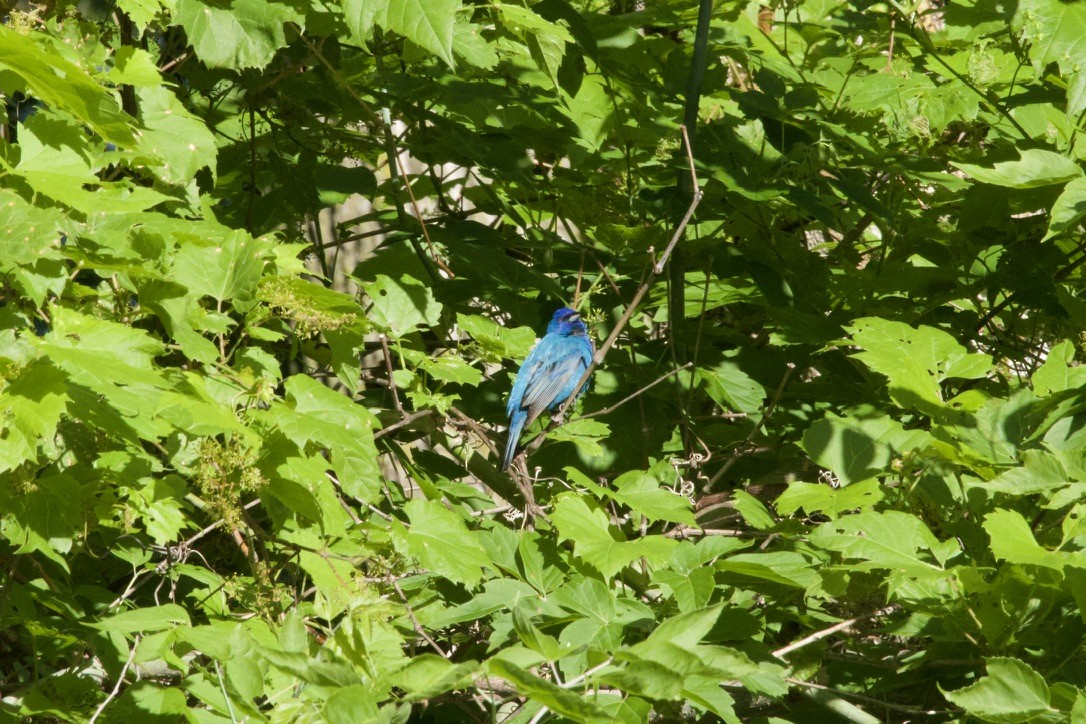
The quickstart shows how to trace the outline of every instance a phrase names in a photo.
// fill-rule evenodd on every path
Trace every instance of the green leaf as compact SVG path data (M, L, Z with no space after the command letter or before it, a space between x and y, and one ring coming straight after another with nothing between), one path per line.
M494 355L494 359L523 359L536 341L535 332L529 327L521 327L509 328L501 326L489 318L480 315L457 313L457 325L462 331L470 335L483 350Z
M1023 0L1017 3L1012 21L1013 28L1029 46L1029 56L1038 73L1051 63L1056 62L1068 85L1068 115L1077 116L1086 106L1086 97L1082 95L1081 76L1081 61L1086 51L1086 9L1075 3L1068 3L1057 0Z
M119 0L118 7L128 14L136 28L142 33L151 21L162 11L170 6L169 0ZM125 48L117 49L118 54Z
M924 448L931 437L922 431L906 431L899 422L887 416L869 418L839 417L830 412L824 419L815 421L803 435L802 446L816 463L832 471L841 485L848 486L888 471L894 459L913 450Z
M11 191L0 189L0 271L6 272L18 266L31 264L40 258L55 256L55 247L59 247L60 229L65 217L59 210L30 205Z
M965 163L951 162L951 164L965 172L980 182L1009 188L1022 189L1034 188L1067 182L1084 176L1082 170L1076 162L1069 158L1056 152L1039 149L1027 149L1022 151L1018 160L997 162L992 166L983 166Z
M774 519L762 502L743 489L733 491L733 497L736 509L747 524L758 530L766 530L774 526Z
M631 471L621 475L613 481L614 490L611 497L654 522L661 520L695 526L691 501L686 497L672 490L661 486L665 481L660 479L660 475L676 474L669 464L663 463L648 471ZM667 481L677 485L679 480Z
M992 367L990 357L982 354L971 354L948 333L928 326L912 327L904 323L873 317L856 319L850 328L853 342L864 350L854 355L873 370L888 377L891 397L903 407L928 411L942 407L943 401L939 383L950 378L978 379L986 376Z
M65 556L71 552L73 541L85 526L83 507L83 493L78 482L66 474L39 476L31 485L22 490L4 491L5 498L12 493L16 493L4 502L4 512L0 519L0 535L17 547L15 553L24 554L38 551L62 567L68 570L68 561Z
M851 510L869 508L884 498L880 480L872 478L867 480L844 487L836 488L824 483L809 483L797 481L788 484L788 488L776 499L775 506L778 513L786 516L802 509L806 514L823 513L832 520Z
M1050 551L1038 544L1026 520L1016 511L998 509L984 517L983 527L991 539L990 548L995 558L1013 563L1033 565L1060 570L1067 564L1072 562L1070 554L1060 552ZM1086 560L1079 565L1086 566Z
M96 195L83 187L95 185L98 180L85 156L85 136L77 126L45 114L36 114L24 124L19 136L21 153L19 161L14 169L34 191L83 212L98 211L95 203Z
M182 26L199 59L208 66L233 69L262 68L270 63L276 51L287 45L283 25L288 21L304 26L306 18L290 5L264 0L230 0L226 2L210 4L199 0L177 0L173 19Z
M501 3L495 3L501 23L516 36L524 40L534 61L539 68L550 80L554 86L558 87L558 72L564 56L567 43L573 43L574 39L567 29L563 26L545 19L532 10L516 5Z
M819 575L811 561L798 553L788 552L769 552L765 553L740 553L718 561L716 565L718 570L751 577L805 590L819 581Z
M490 564L490 560L474 533L468 530L461 518L438 502L414 499L403 506L411 522L411 527L403 531L402 526L393 528L394 539L405 548L405 552L417 558L422 566L451 581L473 587L482 580L483 567Z
M1037 450L1026 450L1021 453L1023 464L1006 471L989 481L976 486L984 489L1017 496L1031 495L1052 491L1065 485L1070 482L1068 474L1057 457L1047 451Z
M724 361L711 370L699 368L696 376L705 383L707 394L724 409L754 414L760 410L766 398L766 390L751 378L734 362Z
M142 633L165 630L180 625L188 626L190 622L188 614L181 606L174 604L166 604L158 606L154 606L123 611L92 624L94 628L106 631L121 633Z
M380 720L377 697L370 687L362 684L354 684L336 689L326 700L323 707L324 721L346 721L357 720L376 721Z
M219 302L230 300L234 303L251 300L266 264L271 245L267 239L255 239L245 232L239 230L225 232L221 237L211 240L189 237L176 254L172 270L172 278L199 296L209 296Z
M496 50L482 35L483 27L458 18L454 26L452 47L455 54L468 63L479 68L489 70L494 68L499 60Z
M378 13L386 8L388 0L341 0L345 23L354 41L360 44L365 43L371 38L374 24Z
M89 126L105 140L123 147L130 147L134 141L131 119L125 115L116 101L112 91L99 85L85 71L63 58L51 48L43 35L34 32L23 36L5 26L0 26L0 69L8 69L21 77L33 95L49 106L65 110Z
M450 67L454 67L453 48L453 31L456 14L461 5L460 0L380 0L375 18L378 25L401 35L438 56Z
M191 114L171 91L164 87L141 88L139 95L140 117L144 126L137 145L139 152L147 156L149 164L157 169L162 178L169 183L186 184L194 178L197 171L206 167L215 173L217 152L215 137L202 120Z
M278 425L280 431L303 449L308 441L330 451L332 464L344 493L367 503L380 497L381 481L378 454L373 434L380 424L372 413L346 396L327 387L305 375L295 375L285 381L284 386L289 406L276 406L271 411L271 417Z
M161 686L148 682L138 682L127 688L110 710L110 715L118 721L173 721L183 718L188 711L185 693L178 687Z
M317 164L314 170L313 179L320 202L324 205L342 204L353 195L371 196L376 192L377 182L374 172L368 167L361 165L352 166L323 164Z
M644 557L651 562L664 560L678 541L660 536L648 536L632 541L621 540L614 536L606 513L583 497L570 493L564 493L557 497L551 519L559 533L559 539L573 542L575 555L609 578L637 559Z
M942 692L948 701L983 721L1001 724L1013 724L1030 721L1037 717L1051 712L1049 688L1043 677L1024 662L1013 658L998 657L986 659L987 674L972 685L956 690Z
M197 320L198 297L179 284L166 281L155 280L140 286L139 297L140 304L155 313L161 321L167 332L181 347L185 355L192 359L209 364L218 360L220 352L212 342L201 335L195 328Z
M162 85L163 80L153 59L147 51L133 46L123 46L116 49L114 56L114 65L106 75L116 84L126 84L138 87L156 87ZM201 131L206 131L206 127L202 127Z
M53 308L53 331L36 342L39 350L73 379L105 393L113 393L112 385L144 385L164 388L167 383L153 363L154 358L163 352L163 345L144 331L121 324L95 318L60 306Z
M1086 177L1073 178L1065 187L1052 206L1049 216L1049 223L1048 230L1043 240L1047 240L1066 231L1074 230L1086 216Z
M398 337L413 331L419 325L433 326L438 323L443 306L434 299L432 288L413 278L405 276L397 281L385 275L377 275L373 282L361 282L362 287L373 302L370 317L377 324L388 329L394 336Z
M1075 356L1075 347L1070 341L1066 340L1052 346L1043 364L1033 373L1031 380L1034 391L1039 397L1044 397L1056 392L1079 388L1086 384L1086 366L1077 365L1071 366Z
M598 442L607 438L610 433L610 428L607 424L595 419L581 417L573 419L547 434L551 440L574 443L585 456L598 456L603 454L603 448Z
M839 552L846 558L866 560L875 568L894 569L898 571L924 575L937 574L941 568L921 555L922 550L930 552L940 546L939 542L924 523L914 515L898 511L875 512L867 511L824 524L812 531L809 537L811 543L818 547Z
M447 354L441 356L423 358L420 362L419 367L435 380L473 386L478 386L483 379L483 372L467 362L461 357Z
M425 653L412 657L407 665L396 673L394 680L396 686L410 693L412 698L423 699L442 693L460 688L469 683L476 677L478 664L473 662L456 665L437 655Z
M39 445L52 446L52 441L68 400L65 390L64 374L48 363L38 362L22 370L0 392L0 473L14 469L27 460L36 460Z
M555 661L561 656L561 647L555 638L540 631L532 621L530 615L521 607L515 607L512 613L513 627L521 641L527 646L541 655L548 661Z
M596 74L589 74L584 77L574 97L565 101L569 116L578 129L580 139L587 148L593 151L598 151L607 139L609 129L612 124L612 115L614 104L609 93L603 76Z

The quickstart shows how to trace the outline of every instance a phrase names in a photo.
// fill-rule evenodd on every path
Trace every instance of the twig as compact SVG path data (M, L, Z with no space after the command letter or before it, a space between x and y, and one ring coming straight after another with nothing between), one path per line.
M592 675L609 666L613 663L613 658L608 658L607 660L587 670L581 674L570 679L560 686L563 688L571 688L578 685Z
M398 389L393 377L393 368L391 356L386 335L380 333L378 336L382 349L389 383L389 388L392 394L395 407L402 417L406 416L398 395Z
M753 538L767 537L773 534L756 531L737 529L709 528L697 528L686 526L679 526L664 534L665 537L674 538L683 538L687 536L719 536Z
M848 697L879 707L890 710L917 715L940 715L947 714L947 711L931 710L888 702L861 694L847 691L836 690L826 686L794 678L786 677L785 681L791 684L826 693L836 698L836 695ZM865 713L867 718L858 718L846 717L853 721L880 723L882 721ZM817 697L811 697L821 701Z
M837 692L827 687L792 678L785 678L786 681L795 685L806 687L802 694L808 698L820 704L842 718L855 724L881 724L881 720L868 713L854 704L841 698L836 694L845 692Z
M497 447L493 444L490 438L490 434L478 422L455 407L450 407L449 410L456 417L465 424L482 439L492 453L496 455L498 451Z
M397 151L395 158L395 163L400 173L400 176L408 193L415 215L421 226L423 235L425 239L431 258L440 269L447 274L449 278L455 278L455 275L447 265L437 254L428 231L427 225L424 219L412 188L410 180L407 176L402 165Z
M230 696L227 691L225 682L218 659L214 660L214 664L220 689L227 707L228 712L230 716L232 724L237 724L237 719Z
M891 10L890 27L890 32L887 57L886 72L889 73L892 69L892 62L893 58L896 32L896 14L895 16Z
M225 520L221 519L208 526L177 546L179 548L185 548L189 547L198 540L210 533L225 523ZM242 510L246 511L260 504L262 499L256 498L244 505Z
M411 413L397 422L389 425L379 430L374 433L374 438L379 439L387 435L412 423L421 418L426 417L435 413L433 409L423 409Z
M415 632L423 639L440 655L447 660L450 656L428 635L415 615L413 609L407 599L398 582L394 581L392 583L393 587L404 603L407 612L412 622Z
M573 389L580 390L588 380L596 368L600 365L631 318L654 281L663 271L667 262L683 234L702 198L705 193L699 188L686 126L680 126L686 148L690 173L695 189L689 207L663 252L650 269L650 273L642 281L633 298L605 341L596 352L591 363L587 368ZM571 395L560 407L553 417L545 432L530 443L521 454L525 455L542 445L547 433L560 425L566 413L575 400L576 395Z
M189 54L186 51L174 59L166 63L158 69L160 73L165 73L179 64L187 60Z
M134 660L137 648L142 636L136 634L129 655L121 671L115 684L105 700L98 706L93 714L88 721L88 724L94 724L95 722L109 704L118 694L125 677Z
M772 652L773 657L783 658L788 654L815 642L839 632L849 629L860 621L881 618L899 609L899 605L891 605L878 610L868 615L851 618L829 627L813 633L802 639Z
M780 398L795 367L794 363L789 362L781 381L759 420L745 439L737 446L736 451L725 463L719 471L713 475L706 487L710 490L724 473L732 467L742 455L745 448L749 446L754 437L762 427L773 411Z
M615 404L603 409L581 416L585 419L608 414L614 410L644 393L648 390L672 376L693 366L693 362L689 362L658 378L649 384L634 392Z

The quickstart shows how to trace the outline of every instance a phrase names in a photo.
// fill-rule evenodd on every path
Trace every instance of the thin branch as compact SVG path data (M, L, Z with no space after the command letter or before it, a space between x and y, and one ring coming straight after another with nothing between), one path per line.
M881 720L865 711L856 705L841 698L837 694L844 694L848 692L838 692L827 687L792 678L784 678L789 683L807 688L801 693L806 697L820 704L840 717L854 724L881 724Z
M869 704L873 706L895 711L917 715L945 715L952 712L944 710L932 710L892 703L857 693L832 689L833 688L799 679L786 677L785 681L794 685L826 693L832 696L838 695L855 699ZM882 721L867 714L870 719L850 719L854 721L872 721L878 723Z
M560 685L563 688L569 689L578 685L592 675L609 666L613 663L613 659L609 658L603 662L566 681L565 683Z
M397 151L395 158L395 162L409 196L416 217L421 226L423 235L425 239L431 258L437 266L451 278L455 278L455 275L443 260L437 255L426 224L415 196L410 181L405 172Z
M88 724L94 724L99 717L112 700L116 698L126 675L134 660L139 643L142 637L140 635L136 635L127 659L111 691L103 702L98 706L93 714L88 721Z
M179 548L185 548L189 547L198 540L218 528L225 523L225 520L221 519L208 526L177 546ZM246 511L260 504L262 499L256 498L244 505L242 510Z
M862 621L882 618L898 610L901 606L891 605L878 610L868 615L851 618L834 625L811 634L800 640L772 652L772 656L783 659L788 654L836 633L850 629L856 624Z
M496 455L498 451L497 447L492 443L490 433L478 422L455 407L450 407L449 411L462 422L466 425L480 437L492 453Z
M397 430L409 425L417 420L436 413L431 409L422 409L409 414L398 422L392 424L379 430L374 433L374 438L379 439Z
M165 64L158 69L160 73L166 73L187 59L189 55L186 51L174 59Z
M590 418L608 414L621 406L637 397L663 381L693 366L693 362L689 362L658 378L649 384L634 392L615 404L603 409L581 416L584 418Z
M546 705L542 705L540 709L536 711L532 718L529 720L528 724L538 724L547 713L549 709Z
M707 488L711 489L720 478L735 464L774 410L795 368L795 364L789 362L781 381L759 420L745 439L737 446L736 451L722 467L709 481Z
M378 337L381 345L388 377L389 387L391 391L395 408L400 413L401 417L405 417L406 415L399 398L397 386L393 377L393 368L391 356L386 335L380 333Z
M573 389L580 390L588 380L596 368L600 365L635 312L657 277L663 272L668 260L685 231L704 194L698 185L696 172L686 126L680 126L686 148L689 167L695 190L688 208L664 250L641 283L634 296L608 337L596 352L591 363L587 368ZM521 454L525 455L542 445L547 433L561 425L566 413L577 396L572 394L560 407L553 417L545 432L530 443Z
M403 602L414 629L417 634L424 640L440 655L447 660L450 656L428 635L417 618L408 600L397 581L393 581L392 585Z
M680 538L699 536L719 536L753 538L769 537L775 534L757 531L737 529L707 528L695 528L687 526L679 526L664 534L667 538Z
M232 724L237 724L238 721L235 713L231 699L227 691L225 682L219 662L216 658L214 664L219 685L231 719Z

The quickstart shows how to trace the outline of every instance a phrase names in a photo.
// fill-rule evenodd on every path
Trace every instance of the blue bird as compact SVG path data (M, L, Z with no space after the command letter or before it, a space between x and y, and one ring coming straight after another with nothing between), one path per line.
M555 411L574 394L574 388L591 363L595 351L586 326L576 311L563 307L556 311L548 325L545 335L530 352L518 372L507 405L507 413L510 419L508 440L504 453L501 469L506 470L512 461L520 435L525 427L531 424L544 410ZM588 385L587 381L577 394L584 392Z

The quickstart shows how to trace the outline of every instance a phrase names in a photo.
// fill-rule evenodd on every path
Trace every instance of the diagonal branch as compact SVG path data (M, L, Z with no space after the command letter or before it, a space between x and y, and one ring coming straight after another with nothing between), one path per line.
M671 255L682 236L704 194L699 186L687 127L684 125L680 127L686 152L692 185L694 190L689 207L670 239L662 254L655 260L621 317L605 341L596 352L591 363L573 389L580 390L588 380L596 368L601 364L654 282L663 272ZM561 425L566 413L575 400L577 395L571 395L559 408L545 431L528 445L523 454L527 454L540 446L547 433Z
M659 377L654 381L632 393L618 402L608 407L582 416L585 418L589 418L606 415L628 402L639 396L658 384L686 369L694 365L691 361L687 363Z

